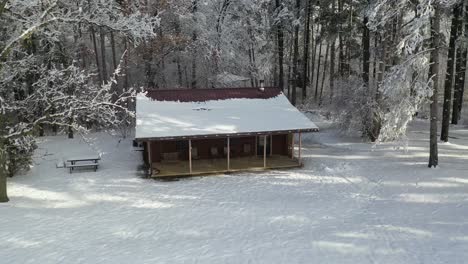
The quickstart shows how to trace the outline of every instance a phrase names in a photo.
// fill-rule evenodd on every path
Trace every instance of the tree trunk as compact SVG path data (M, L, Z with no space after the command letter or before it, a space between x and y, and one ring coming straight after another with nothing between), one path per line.
M178 84L179 87L182 87L183 85L182 66L181 68L180 56L178 54L176 60L177 68Z
M183 72L185 84L185 85L188 89L190 86L190 82L189 82L187 65L184 65Z
M220 72L219 66L220 58L219 56L221 52L222 32L222 28L227 12L232 0L223 0L222 4L221 9L218 15L216 24L215 28L217 33L217 36L215 46L216 44L215 52L216 52L215 56L212 56L214 63L215 68L214 73L217 74Z
M254 81L255 87L258 87L258 73L256 61L255 48L255 44L253 44L251 45L252 57L252 64L254 75Z
M183 75L182 71L181 60L180 56L181 50L178 48L176 49L177 53L176 57L177 75L177 85L179 88L183 86ZM181 39L181 33L180 22L177 20L175 23L175 27L176 37L178 40Z
M79 41L79 57L80 65L82 69L86 69L86 45L83 39L82 30L82 23L80 23L78 24L79 38L83 40Z
M339 32L338 38L339 44L339 48L338 57L339 55L338 70L342 78L345 74L345 59L343 39L343 27L341 19L339 22L338 28L339 28L338 32ZM338 12L339 14L343 14L343 0L338 0Z
M458 57L456 65L456 76L454 93L453 95L452 124L457 124L461 117L461 111L463 103L463 97L465 82L465 72L467 68L467 53L466 49L460 47L457 52L457 57Z
M250 71L253 87L257 87L258 85L257 73L256 64L255 47L255 45L253 44L250 45L251 58L251 62Z
M155 76L156 74L152 64L153 58L153 54L150 47L149 48L147 44L142 47L145 49L144 63L146 78L147 87L152 88L152 89L157 88L155 81Z
M362 29L362 43L363 47L362 52L362 78L365 85L369 94L372 94L370 88L370 56L371 58L370 43L371 41L369 28L367 27L368 21L368 17L364 16L363 20ZM365 131L364 135L368 138L373 142L377 140L379 136L381 128L381 120L378 114L374 108L370 108L368 112L368 121L364 123L364 127ZM379 96L375 96L375 100L378 100ZM372 97L372 95L368 97Z
M93 25L90 25L91 39L92 39L95 56L96 65L97 69L99 84L100 86L103 82L103 74L102 74L99 60L99 56L98 52L96 36L95 31ZM91 2L92 1L88 0L88 5L89 9L92 9ZM90 10L89 12L91 12Z
M295 27L294 32L294 46L293 67L293 72L294 84L292 88L291 103L296 106L296 93L297 87L299 83L298 61L299 57L299 25L298 23ZM300 0L296 0L296 19L300 19Z
M68 129L68 137L69 139L73 139L74 137L74 135L73 130L71 126L69 126Z
M318 97L318 93L320 72L321 61L322 51L322 42L323 44L322 37L323 31L321 31L320 36L317 37L321 38L318 40L320 41L319 48L317 67L316 81L315 86L315 93L314 98L317 102Z
M431 98L430 121L430 155L429 160L428 167L438 167L438 161L437 129L438 99L439 73L439 65L440 61L439 55L439 51L441 43L440 20L441 14L440 7L435 3L435 12L431 22L431 30L432 40L431 45L433 49L431 53L431 57L430 76L432 78L433 88L433 94Z
M249 18L247 21L247 33L250 39L250 42L245 45L248 45L249 57L249 68L248 70L250 75L251 81L251 86L253 87L257 87L258 74L256 63L255 46L255 37L250 20Z
M107 69L106 57L105 42L105 32L103 28L104 27L100 27L100 40L101 54L102 68L102 72L103 82L106 83L107 83L108 76Z
M320 91L319 102L319 106L321 106L323 102L323 95L324 85L327 69L328 66L327 61L328 56L330 48L330 44L327 44L325 56L324 61L324 66L321 85Z
M383 80L384 74L386 70L386 59L385 59L387 55L387 39L381 36L380 37L380 42L381 50L380 55L379 68L377 80L376 91L376 95L380 94L379 93L379 87Z
M118 66L117 58L116 55L116 51L115 40L114 35L112 31L110 31L110 39L112 58L113 68L111 76L114 74ZM114 83L113 81L112 86L112 90L113 94L112 98L112 102L115 102L121 94L120 91L119 92L121 86L120 83ZM117 79L120 76L116 76Z
M368 21L368 17L366 15L363 20L363 34L362 38L363 48L363 72L362 76L363 80L369 91L369 87L370 63L370 31L367 26Z
M219 14L217 20L216 27L216 31L218 35L217 51L218 50L220 50L220 46L222 34L222 26L229 7L231 3L231 0L223 0L222 6Z
M372 61L373 59L372 65L373 63L372 84L373 90L375 90L377 85L377 77L378 59L378 51L377 53L379 43L378 38L378 33L374 33L376 34L373 34L373 38L374 48L372 54Z
M0 135L0 203L8 202L9 200L8 196L7 195L7 174L6 165L7 159L2 136ZM4 116L0 113L0 134L4 128L5 128L5 124L3 124L3 120Z
M278 55L278 59L279 79L278 77L279 82L279 86L281 90L284 90L284 38L282 22L282 21L278 21L277 30L277 37ZM280 11L281 4L280 0L276 0L276 7L278 14Z
M124 72L125 74L123 87L125 91L128 91L129 85L129 79L128 62L130 54L130 51L128 45L127 39L125 37L124 42L124 47L126 52L124 58Z
M114 72L117 68L118 64L116 54L116 49L114 35L112 31L110 31L110 36L111 48L112 54L113 68Z
M196 89L197 87L197 73L196 56L196 52L193 52L192 57L191 80L191 87L192 89ZM195 34L194 32L194 36L196 36Z
M7 178L4 169L0 169L0 203L5 203L9 201L9 199L7 193Z
M467 85L466 80L467 82L468 72L468 50L465 50L463 56L463 67L460 72L461 76L459 80L460 84L459 85L459 95L458 102L459 102L458 106L459 120L461 119L461 115L464 101L464 94L465 88Z
M330 99L330 103L332 103L334 94L334 87L335 69L335 60L336 56L335 52L336 48L336 38L337 37L333 36L330 46L330 70L329 79ZM335 15L336 8L335 4L335 0L332 0L332 14Z
M317 24L315 37L315 41L313 41L313 46L312 50L313 50L312 58L310 67L311 69L310 73L310 77L311 89L314 90L315 78L315 63L317 54L317 50L319 45L319 39L318 37L320 32L319 30L321 26L320 21ZM314 96L316 99L316 95L314 92Z
M96 65L97 69L99 83L100 85L103 83L103 79L99 60L99 56L98 51L97 44L94 27L91 24L90 28L93 45L95 56Z
M307 96L307 92L308 76L307 77L308 70L309 56L310 34L310 20L312 13L312 0L308 0L306 3L306 21L304 31L305 38L304 43L304 56L303 67L303 71L304 77L303 75L302 92L302 101L304 102Z
M195 49L192 51L192 55L191 82L191 88L196 90L197 86L197 74L196 76L197 71L196 58L197 51ZM198 9L198 0L194 0L193 2L192 0L192 14L194 17L194 24L196 24L197 20L195 16ZM197 40L198 36L197 37L197 32L194 28L192 36L192 44L195 44Z
M334 95L334 91L335 71L335 63L336 55L335 53L336 49L335 44L336 46L336 39L333 39L331 44L330 47L330 68L329 72L330 72L329 76L329 80L330 98L330 104L333 100Z
M441 141L448 142L449 131L450 117L450 111L452 100L452 92L454 85L456 81L456 75L457 47L456 42L457 42L460 23L459 17L462 4L453 9L453 15L450 36L449 50L448 54L447 67L447 71L445 83L444 97L442 126L441 131Z
M291 86L293 85L292 81L294 80L293 73L292 69L293 69L294 58L293 55L294 45L294 41L291 41L289 48L289 53L288 70L288 84L287 95L290 101L291 99ZM291 36L291 40L293 37L295 36Z
M461 114L464 100L464 93L465 89L468 85L468 51L465 51L465 70L463 78L463 86L460 92L459 99L460 104L459 105L459 113ZM461 115L460 116L461 119Z
M167 87L166 77L165 76L166 68L165 61L164 57L163 57L158 65L159 69L159 73L161 84L160 86L163 87Z
M346 74L347 76L351 76L351 38L348 33L346 40L346 53L345 64ZM353 31L353 16L354 12L353 5L349 5L349 18L347 18L348 24L346 31L350 33L351 32Z

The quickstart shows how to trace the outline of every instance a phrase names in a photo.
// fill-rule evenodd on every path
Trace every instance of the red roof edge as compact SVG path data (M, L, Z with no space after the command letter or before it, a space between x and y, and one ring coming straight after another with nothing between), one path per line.
M168 101L191 102L201 102L213 100L240 99L267 99L275 97L282 93L281 89L274 87L267 87L263 88L255 87L237 87L233 88L214 88L192 89L160 89L162 90L151 89L147 90L146 96L157 101Z

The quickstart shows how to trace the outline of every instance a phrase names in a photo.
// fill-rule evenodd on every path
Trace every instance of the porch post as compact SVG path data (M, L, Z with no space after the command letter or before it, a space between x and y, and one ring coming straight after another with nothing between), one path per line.
M302 148L301 140L302 142L301 137L301 132L299 132L299 146L298 161L300 165L301 163L301 146Z
M189 173L192 174L192 152L191 154L192 150L192 143L190 138L189 140Z
M148 155L149 171L149 175L152 176L152 164L151 149L151 141L147 141Z
M227 137L227 169L229 172L230 168L230 139L231 138Z
M266 151L267 137L268 136L264 135L264 154L263 152L264 160L264 168L266 168Z

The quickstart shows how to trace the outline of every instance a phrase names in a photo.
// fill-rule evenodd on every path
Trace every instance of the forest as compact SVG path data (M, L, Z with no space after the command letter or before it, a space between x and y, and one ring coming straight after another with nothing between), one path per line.
M291 103L303 109L320 109L343 126L344 131L358 132L368 142L404 141L408 124L416 116L430 119L430 149L429 168L438 166L438 141L449 141L451 125L467 121L463 106L468 70L467 66L468 8L466 1L456 0L258 0L195 0L189 1L167 0L156 1L96 0L0 0L0 138L1 190L5 189L5 178L29 166L37 137L66 132L69 137L92 130L117 129L125 136L134 124L134 96L142 90L175 88L198 89L214 87L218 74L230 74L246 77L244 85L254 87L263 82L268 86L281 87Z

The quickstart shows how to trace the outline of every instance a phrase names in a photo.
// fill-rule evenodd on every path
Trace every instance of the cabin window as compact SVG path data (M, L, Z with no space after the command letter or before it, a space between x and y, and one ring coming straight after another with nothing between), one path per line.
M176 151L179 151L188 150L189 143L187 142L189 141L176 141Z
M239 138L230 138L230 145L232 146L239 145L241 143L241 139Z

